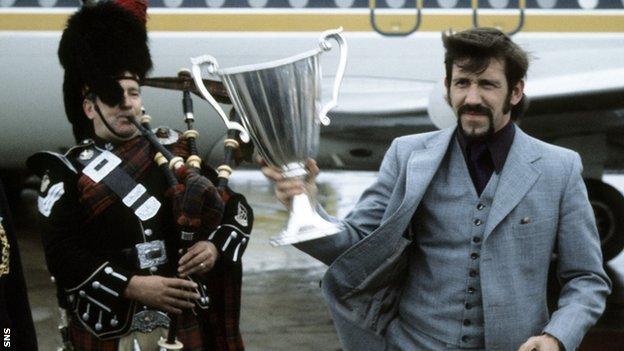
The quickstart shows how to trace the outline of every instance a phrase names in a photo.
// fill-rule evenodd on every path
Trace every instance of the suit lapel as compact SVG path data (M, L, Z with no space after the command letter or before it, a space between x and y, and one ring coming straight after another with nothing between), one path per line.
M500 177L490 213L487 221L484 236L485 240L496 227L517 205L530 189L537 180L541 172L531 164L541 156L535 150L529 137L517 127L513 143L502 171Z
M407 166L406 173L406 188L403 200L395 215L400 217L400 213L407 210L411 212L415 212L415 207L421 200L433 177L436 173L454 135L455 128L447 128L429 139L425 143L425 148L416 150L411 153Z

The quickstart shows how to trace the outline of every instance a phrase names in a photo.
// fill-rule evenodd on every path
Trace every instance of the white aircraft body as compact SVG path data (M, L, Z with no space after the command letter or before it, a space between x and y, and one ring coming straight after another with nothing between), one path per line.
M475 25L496 26L508 31L518 31L513 39L530 52L533 58L525 89L533 104L520 125L528 132L549 142L576 149L583 158L590 194L596 209L604 240L616 240L618 253L624 243L624 201L620 193L602 181L604 173L620 172L624 165L624 1L559 1L553 0L427 1L421 12L418 30L409 35L398 35L412 30L416 21L414 6L422 6L422 1L302 0L158 0L151 2L148 23L150 46L155 68L150 77L174 77L180 68L190 68L190 58L206 54L216 57L221 68L271 61L301 53L317 47L320 32L342 26L349 48L347 69L336 109L330 114L332 123L323 129L318 160L322 168L353 169L376 169L391 140L397 136L430 130L455 123L444 100L441 84L444 74L441 32L448 29L461 30ZM76 10L77 4L66 0L0 0L0 76L4 85L0 96L0 169L23 170L25 159L32 153L44 149L62 152L75 143L64 113L62 94L62 72L56 53L62 29L68 16ZM200 133L199 148L212 164L219 164L225 127L209 104L194 97L196 128ZM144 87L144 102L155 126L164 125L184 130L181 102L182 92ZM324 92L328 100L338 59L338 50L323 53ZM373 16L368 5L380 7ZM371 17L378 28L373 30Z

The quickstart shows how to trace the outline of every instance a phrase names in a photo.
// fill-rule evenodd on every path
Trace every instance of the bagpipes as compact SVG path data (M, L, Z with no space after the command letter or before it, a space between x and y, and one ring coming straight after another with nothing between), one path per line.
M224 163L217 168L218 172L202 162L198 152L196 140L199 134L193 127L194 122L193 105L190 92L197 93L190 72L182 69L176 78L148 78L143 81L142 85L183 91L182 102L185 122L187 129L181 136L187 145L188 155L185 160L180 156L174 154L161 144L149 125L151 118L144 114L139 124L134 118L129 119L157 151L154 160L165 175L169 187L167 194L173 205L175 220L180 233L180 243L183 253L197 241L200 233L207 234L209 239L218 249L222 260L227 260L234 264L240 263L241 256L248 244L253 222L253 211L243 196L231 190L227 184L233 167L243 159L251 160L251 152L244 153L239 146L238 131L229 131L225 140ZM172 350L181 349L182 345L176 339L178 320L175 315L171 315L167 340L162 339L159 343L161 350ZM214 81L205 81L222 103L230 103L227 93L221 83ZM206 302L201 300L200 307Z

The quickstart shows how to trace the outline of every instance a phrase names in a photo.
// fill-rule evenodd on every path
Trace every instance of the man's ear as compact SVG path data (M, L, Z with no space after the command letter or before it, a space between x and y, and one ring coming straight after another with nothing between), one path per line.
M517 105L522 99L524 91L524 86L525 82L521 78L516 84L513 88L511 92L510 104L513 106Z
M96 113L93 102L87 98L83 99L83 111L87 117L92 121L95 117L95 113Z

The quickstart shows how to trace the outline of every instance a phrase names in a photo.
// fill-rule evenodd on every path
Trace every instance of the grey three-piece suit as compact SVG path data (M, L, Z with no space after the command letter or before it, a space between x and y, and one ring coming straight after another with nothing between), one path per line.
M610 290L610 282L603 269L599 240L592 211L581 175L582 167L578 154L534 139L517 128L514 140L502 171L493 177L496 182L487 217L483 219L478 262L484 346L487 350L515 350L530 337L547 332L557 337L568 350L574 350L604 310L606 297ZM377 181L365 191L353 211L341 222L345 229L336 235L300 244L299 248L330 266L323 280L323 292L330 308L341 343L345 350L383 350L388 348L387 337L388 328L400 313L400 304L410 297L403 295L409 282L427 288L435 279L415 280L419 253L426 253L424 238L411 228L415 212L422 204L450 148L455 147L454 128L398 138L391 145L382 163ZM549 317L546 302L547 275L552 252L558 252L557 274L563 285L557 310ZM431 335L447 328L434 318L418 321L413 327L435 340L443 340L443 335ZM450 214L446 220L455 227L470 226L472 219ZM449 187L466 187L465 179L447 183ZM445 176L458 177L463 173L452 172ZM449 201L440 201L439 206L449 205ZM338 221L328 216L319 208L320 212L330 220ZM435 199L429 199L429 205L436 205Z

